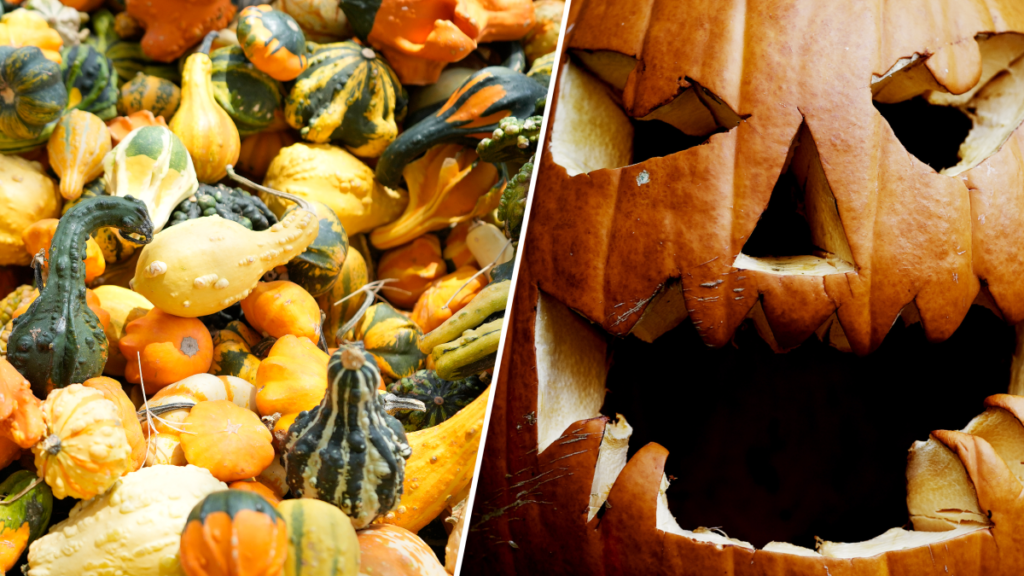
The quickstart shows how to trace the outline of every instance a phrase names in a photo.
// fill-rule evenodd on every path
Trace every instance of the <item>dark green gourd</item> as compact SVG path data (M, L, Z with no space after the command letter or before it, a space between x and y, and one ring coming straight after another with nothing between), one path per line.
M401 398L419 400L424 404L426 410L397 410L394 415L404 426L407 433L435 426L450 418L478 397L489 386L489 378L482 378L478 375L474 374L464 379L451 381L440 378L434 370L421 370L410 376L403 378L388 385L388 391Z
M347 514L356 529L365 527L397 506L402 494L405 464L412 452L401 423L386 413L377 391L381 379L374 357L358 346L345 344L341 346L331 357L328 367L328 390L320 405L309 411L302 412L289 429L284 460L288 485L294 496L316 498L334 504Z
M152 240L153 226L144 203L131 197L101 196L79 203L61 218L50 247L48 279L39 296L22 316L15 319L8 346L8 361L32 384L33 393L44 399L50 390L81 382L101 374L107 358L107 340L98 318L86 304L85 269L86 241L93 232L102 227L118 228L123 236L136 235L137 243L144 244Z

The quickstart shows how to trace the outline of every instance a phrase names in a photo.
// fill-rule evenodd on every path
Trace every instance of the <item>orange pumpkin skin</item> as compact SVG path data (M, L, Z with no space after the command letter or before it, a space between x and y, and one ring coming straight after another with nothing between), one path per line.
M208 372L213 361L213 345L210 333L199 319L176 317L154 307L146 315L131 322L125 328L125 334L117 345L128 362L124 373L128 382L137 384L144 381L146 393L152 395L164 387L193 375ZM141 354L141 380L138 354Z
M124 391L120 383L112 378L101 376L84 381L83 386L100 391L107 399L112 401L116 406L129 443L132 449L132 457L133 465L124 474L140 469L146 460L147 440L137 416L136 408L131 400Z
M285 520L270 503L250 491L229 490L211 494L194 508L181 535L180 550L181 566L187 576L277 576L283 573L287 554L288 534Z
M304 410L310 410L320 404L327 389L327 365L330 357L322 351L312 342L305 338L287 335L277 340L265 359L260 364L256 379L256 404L260 414L267 416L277 413L293 421L295 415Z
M414 533L394 525L384 524L373 524L357 533L360 550L359 561L361 574L371 574L375 576L443 576L447 573L429 546Z
M10 462L17 458L18 448L30 448L45 434L46 428L42 413L40 400L32 394L29 382L5 359L0 359L0 439L4 440L0 445L0 463L6 461Z
M208 32L225 28L236 13L236 9L229 0L176 0L172 1L134 0L126 0L127 12L141 24L146 31L141 41L141 47L146 56L161 62L171 62L180 57L188 49L200 41Z
M150 110L139 110L128 115L114 118L107 123L108 131L110 132L112 143L115 146L121 142L129 133L135 129L147 126L159 126L168 127L163 116L154 116Z
M396 280L385 285L382 292L393 305L407 309L413 307L420 296L432 282L442 277L447 271L442 255L439 241L435 235L425 234L409 243L384 253L378 264L377 276L380 280L392 278Z
M181 446L188 463L208 469L219 481L230 482L250 478L259 474L271 464L275 456L270 432L255 413L239 406L228 400L199 402L191 411L183 423L185 432L181 434Z
M288 335L303 337L315 342L319 341L321 328L320 321L320 309L315 299L299 285L289 281L276 281L272 282L260 282L240 304L249 324L260 333L278 338Z
M37 221L23 232L22 237L28 252L33 256L40 250L47 250L47 262L44 266L44 271L48 271L49 249L59 221L53 217ZM106 263L99 245L93 238L89 238L86 243L86 284L103 274L106 268Z
M486 275L482 274L473 278L478 271L475 267L467 265L433 282L421 295L417 301L412 313L411 319L420 327L424 334L439 326L445 321L469 303L477 293L485 287L488 283Z
M242 141L238 160L235 167L239 173L261 182L266 175L268 169L271 162L281 149L293 144L297 141L290 132L283 130L262 132L245 137Z
M282 500L274 491L262 483L256 480L242 480L229 483L229 488L233 490L251 491L261 496L276 507Z

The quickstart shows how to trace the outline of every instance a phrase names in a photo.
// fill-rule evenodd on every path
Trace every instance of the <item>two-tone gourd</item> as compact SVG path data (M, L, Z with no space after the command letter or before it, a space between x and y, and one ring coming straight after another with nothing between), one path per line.
M194 507L188 517L180 542L181 567L187 576L220 576L224 575L251 576L278 576L282 574L288 551L288 528L284 518L271 503L255 492L231 489L210 494Z
M84 44L65 48L62 52L61 68L65 85L68 93L68 108L81 110L95 114L105 122L117 116L117 103L119 95L117 80L118 76L112 61L104 54L92 45Z
M440 326L419 339L419 350L431 353L438 376L447 380L457 380L493 367L499 344L504 312L507 302L511 280L494 281L478 293L470 303Z
M187 317L206 316L220 311L240 301L248 295L267 271L285 264L306 249L318 235L319 225L314 207L306 200L258 185L236 175L230 170L231 175L241 182L269 194L282 197L297 203L299 207L265 231L255 232L236 222L215 216L186 221L165 230L140 252L132 287L155 305L171 314Z
M241 136L251 135L268 128L274 121L282 107L283 91L280 82L260 70L249 61L239 46L227 46L213 51L210 55L212 62L212 82L214 98L235 123Z
M347 514L356 528L363 528L395 507L402 495L405 463L412 453L401 424L386 412L377 392L380 374L373 357L356 345L346 343L332 355L328 368L328 390L319 406L299 415L289 430L284 460L289 488L295 496L321 499L334 504Z
M245 8L239 15L239 22L237 32L239 43L248 59L259 69L279 81L289 81L294 79L304 71L308 63L305 36L295 20L287 14L265 4Z
M0 50L0 83L11 96L0 99L0 132L10 143L3 143L4 152L17 148L17 142L34 141L46 132L50 124L60 118L68 102L68 94L64 84L59 65L47 59L39 48L32 46L17 48L2 46Z
M5 499L22 494L19 498L0 507L0 571L6 573L12 570L23 553L29 545L44 534L49 525L53 504L53 493L47 484L39 482L35 474L26 470L21 470L10 475L0 486L0 499ZM34 482L35 486L30 488Z

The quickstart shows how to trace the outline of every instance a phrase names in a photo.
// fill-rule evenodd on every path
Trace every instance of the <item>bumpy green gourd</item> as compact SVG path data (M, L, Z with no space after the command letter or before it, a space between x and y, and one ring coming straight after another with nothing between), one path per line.
M59 65L47 59L39 48L32 46L17 48L2 46L0 50L0 83L9 94L0 99L0 133L3 137L0 143L0 151L8 153L35 146L44 132L52 132L54 123L60 118L68 102L68 94L63 82Z
M262 231L279 222L273 212L257 197L237 188L233 188L220 184L212 185L200 184L196 193L178 204L166 226L168 227L201 217L217 215L240 224L251 230Z
M501 120L498 126L489 137L481 140L476 149L481 160L495 164L512 163L524 163L535 154L540 131L543 120L543 116L532 116L523 120L513 117L508 117Z
M468 330L458 339L435 347L431 353L438 376L447 380L454 380L468 377L473 374L493 368L499 346L502 327L504 319L499 318L486 323L475 329Z
M503 224L503 230L506 237L512 240L514 246L518 246L525 212L527 196L534 166L531 158L510 181L503 192L498 208L497 217Z
M312 202L320 222L318 235L305 251L294 258L287 265L288 279L298 284L315 297L322 295L331 289L341 273L349 247L347 234L336 214L331 208L320 202ZM285 212L285 216L296 207L292 206Z
M141 245L153 239L153 226L144 203L131 197L98 197L80 203L61 218L49 250L49 275L37 298L23 315L14 320L13 330L8 343L7 360L31 383L34 394L44 399L50 390L81 382L101 374L107 359L107 339L98 318L86 304L85 270L86 242L92 232L102 227L118 228L122 235L132 234ZM37 267L37 285L40 273Z
M374 357L356 345L342 345L331 357L328 367L328 389L320 405L309 411L301 412L289 429L283 460L288 486L297 497L316 498L334 504L349 516L355 529L363 528L398 505L403 489L405 462L412 453L401 424L386 412L377 391L380 375Z
M95 47L87 44L67 47L61 51L62 59L61 68L64 82L68 93L68 108L91 112L104 121L117 117L117 102L119 95L116 72L113 62Z
M478 397L489 386L489 379L482 378L475 374L463 379L451 381L440 378L434 370L420 370L413 375L394 382L387 387L389 392L403 399L413 399L423 403L425 410L396 410L393 415L404 425L406 432L412 432L435 426L450 418Z

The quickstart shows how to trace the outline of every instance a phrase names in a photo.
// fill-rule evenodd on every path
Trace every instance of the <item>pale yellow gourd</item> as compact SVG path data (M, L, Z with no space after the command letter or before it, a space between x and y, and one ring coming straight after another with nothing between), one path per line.
M237 179L270 194L279 195L299 204L299 208L290 212L268 230L258 232L250 230L240 224L215 216L190 220L162 231L141 252L131 287L165 312L182 317L200 317L218 312L245 298L257 284L264 273L288 262L303 251L318 236L319 220L311 204L300 198L256 185L235 175L229 166L229 172Z

